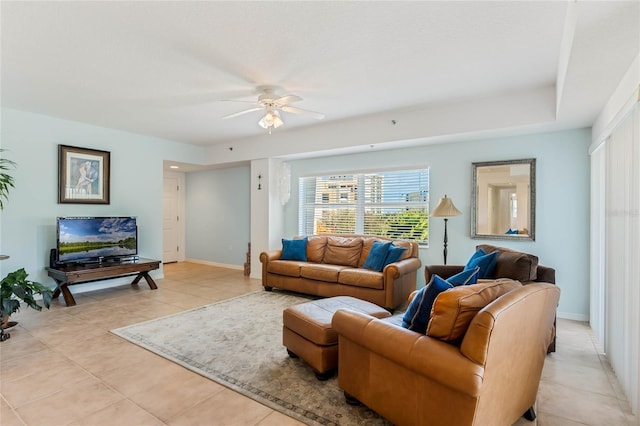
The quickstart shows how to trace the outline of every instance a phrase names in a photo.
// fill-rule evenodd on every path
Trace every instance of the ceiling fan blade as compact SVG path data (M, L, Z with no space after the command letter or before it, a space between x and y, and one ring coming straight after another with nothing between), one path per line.
M221 99L220 102L230 102L245 103L249 103L255 105L259 105L259 103L255 101L236 100L234 99Z
M280 108L281 110L287 112L297 114L307 115L319 120L325 118L325 114L320 113L295 107L285 106L284 106Z
M235 113L230 114L222 117L222 119L227 119L232 118L246 114L252 112L256 111L263 110L263 107L255 107L257 108L253 108Z
M298 102L302 100L302 98L296 95L290 94L286 95L279 98L274 101L274 104L281 106L283 106L294 102Z

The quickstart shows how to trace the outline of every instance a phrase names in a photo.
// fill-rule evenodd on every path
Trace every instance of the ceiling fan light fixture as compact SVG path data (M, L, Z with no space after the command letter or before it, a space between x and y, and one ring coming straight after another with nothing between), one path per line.
M263 129L268 129L270 133L272 128L277 128L283 125L284 123L281 118L277 110L267 110L264 116L260 119L258 123Z

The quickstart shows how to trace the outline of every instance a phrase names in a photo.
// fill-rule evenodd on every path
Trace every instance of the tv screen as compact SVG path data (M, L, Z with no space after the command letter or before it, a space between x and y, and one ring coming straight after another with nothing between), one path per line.
M57 243L58 263L99 261L103 259L116 259L137 256L137 225L135 217L58 217L57 222Z

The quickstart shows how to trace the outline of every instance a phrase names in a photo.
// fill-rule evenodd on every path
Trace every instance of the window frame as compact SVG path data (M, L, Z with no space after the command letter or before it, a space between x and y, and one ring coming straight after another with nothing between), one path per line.
M346 233L376 235L365 232L367 212L376 209L383 211L388 209L392 213L399 210L410 210L406 207L424 209L426 223L423 227L427 237L423 240L407 237L402 238L416 242L422 247L429 247L430 195L430 168L426 166L360 170L340 172L330 172L302 175L298 176L298 235L326 234L332 232L317 232L318 216L323 209L347 210L355 208L355 225L353 231L344 231L335 233ZM383 201L384 194L375 202L367 201L367 189L371 195L372 182L367 182L367 177L376 174L382 175L408 173L414 172L416 188L408 192L403 192L398 189L394 194L396 201ZM328 184L323 188L318 188L318 180L330 181L332 177L337 181L335 185ZM412 194L417 194L419 201L397 201L398 197L404 195L407 199ZM344 179L351 177L357 182L355 189L353 185L341 184L340 179ZM349 198L349 194L353 194L353 201L345 203L343 197ZM393 184L400 187L402 180L397 177ZM328 191L335 191L335 199L331 200L332 195ZM394 236L378 235L384 238L395 238ZM309 185L314 185L310 190Z

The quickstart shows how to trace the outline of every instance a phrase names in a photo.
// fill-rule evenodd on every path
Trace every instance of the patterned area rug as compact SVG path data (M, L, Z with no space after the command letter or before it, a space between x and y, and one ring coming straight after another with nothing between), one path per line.
M274 409L310 425L389 425L386 421L364 406L353 407L346 404L336 376L326 381L318 381L310 367L302 360L290 358L282 344L282 312L285 307L311 300L300 296L282 293L260 291L165 317L110 331L117 335Z

